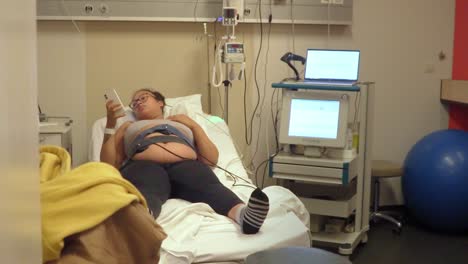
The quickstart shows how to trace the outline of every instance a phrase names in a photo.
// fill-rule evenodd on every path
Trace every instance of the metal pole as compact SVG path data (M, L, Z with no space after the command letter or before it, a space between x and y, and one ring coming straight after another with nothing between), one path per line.
M228 123L228 112L229 108L228 105L229 89L230 83L228 74L229 74L228 64L225 64L225 75L226 79L224 82L225 89L224 100L224 112L223 118L225 121L227 125Z
M207 33L206 36L207 44L206 42L207 50L207 83L208 101L208 113L211 114L212 114L212 110L211 105L212 104L211 99L212 98L211 91L210 72L210 60L209 41L209 36ZM216 43L216 40L215 41ZM216 57L216 54L215 55Z

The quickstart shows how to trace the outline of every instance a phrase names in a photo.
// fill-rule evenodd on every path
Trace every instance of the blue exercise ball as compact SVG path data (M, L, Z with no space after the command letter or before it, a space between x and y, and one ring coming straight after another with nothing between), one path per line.
M404 163L404 174L402 178L402 188L406 206L412 215L416 217L420 222L432 228L442 231L468 231L468 133L460 130L440 130L432 133L426 136L416 143L409 152Z

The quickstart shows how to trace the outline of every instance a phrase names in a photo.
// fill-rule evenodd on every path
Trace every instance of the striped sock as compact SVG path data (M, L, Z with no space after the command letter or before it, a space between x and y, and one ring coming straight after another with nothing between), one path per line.
M269 202L268 198L265 193L263 193L258 187L252 194L246 207L244 207L242 211L240 216L241 220L241 225L243 233L248 234L254 234L258 232L264 221L267 215L269 208Z

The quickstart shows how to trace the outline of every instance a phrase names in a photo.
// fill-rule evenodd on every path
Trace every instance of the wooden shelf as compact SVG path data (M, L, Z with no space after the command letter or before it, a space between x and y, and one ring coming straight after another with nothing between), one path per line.
M441 85L441 87L440 100L444 102L467 104L468 104L468 81L464 80L453 80L445 79L447 80L442 80Z

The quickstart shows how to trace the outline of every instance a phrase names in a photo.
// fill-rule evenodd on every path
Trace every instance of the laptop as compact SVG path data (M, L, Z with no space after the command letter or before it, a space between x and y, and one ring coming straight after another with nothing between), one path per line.
M317 49L308 49L304 77L304 83L322 85L328 85L351 86L357 82L359 73L360 50L339 50Z

